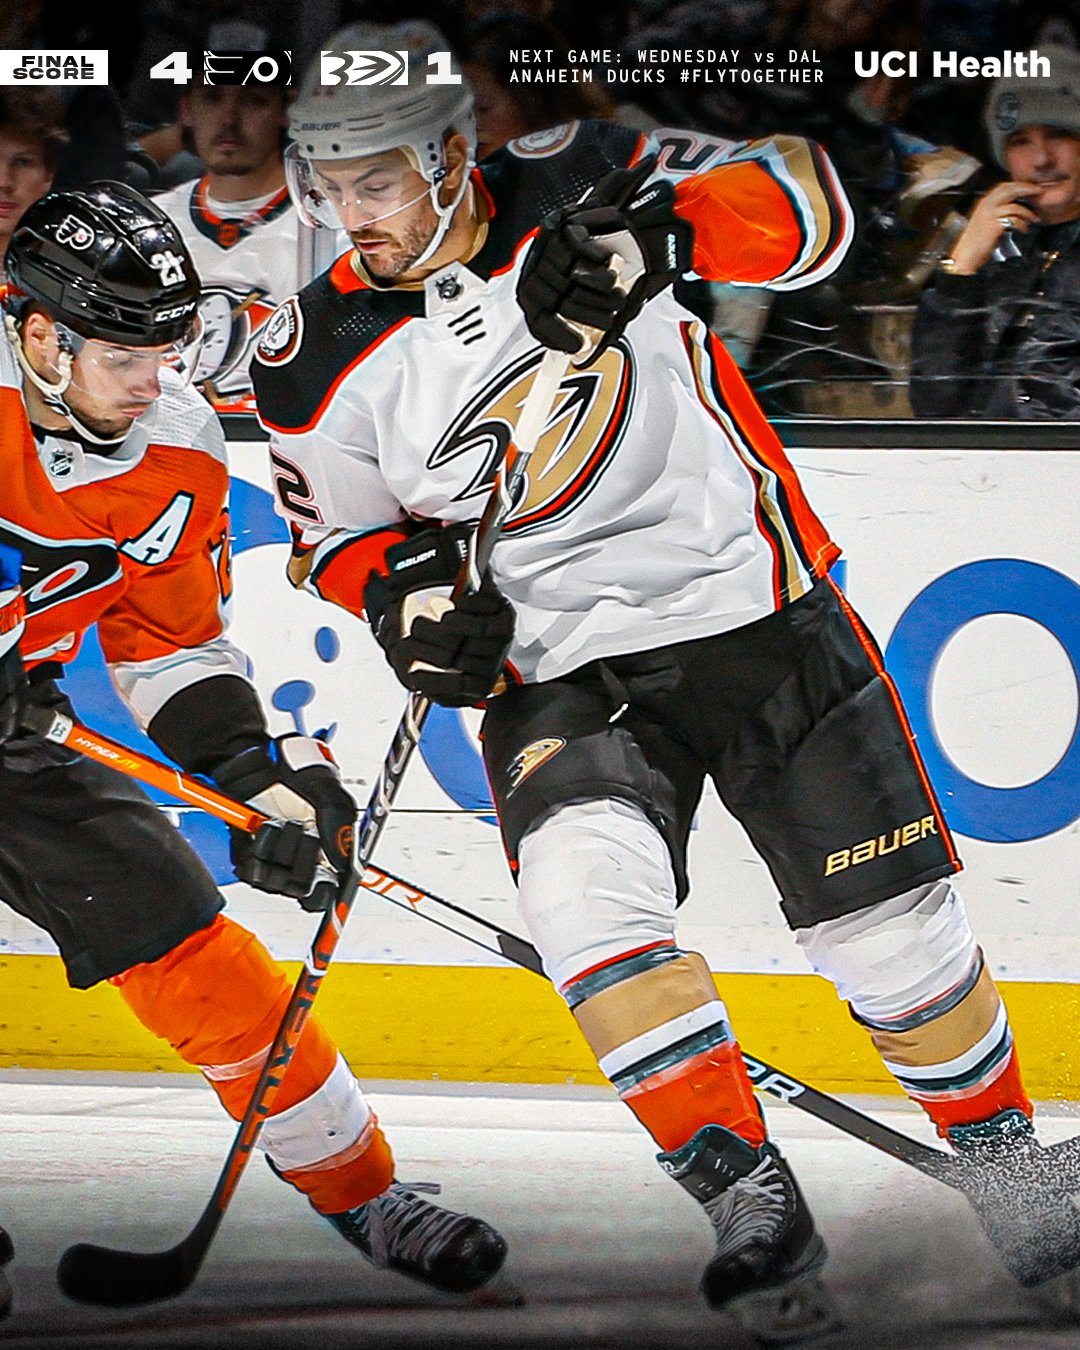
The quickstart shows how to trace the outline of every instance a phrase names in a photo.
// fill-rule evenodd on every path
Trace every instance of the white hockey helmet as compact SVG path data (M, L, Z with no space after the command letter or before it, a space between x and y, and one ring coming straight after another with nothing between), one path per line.
M317 161L351 160L392 150L402 150L428 185L428 194L439 221L434 238L418 262L426 261L440 244L467 186L467 172L453 201L444 206L439 201L439 188L446 173L445 136L452 131L464 136L468 144L468 169L475 163L477 135L472 91L452 61L434 69L427 62L432 52L449 52L449 43L432 25L420 20L389 26L353 24L337 32L324 49L347 60L338 72L340 84L323 84L321 54L307 70L297 99L290 109L290 143L285 158L290 193L302 219L311 226L341 227L334 208L316 184L311 165ZM408 83L345 83L360 72L368 79L378 72L373 60L357 70L357 55L375 52L407 54ZM387 70L387 78L400 77L400 67ZM447 76L457 75L461 82L447 82Z

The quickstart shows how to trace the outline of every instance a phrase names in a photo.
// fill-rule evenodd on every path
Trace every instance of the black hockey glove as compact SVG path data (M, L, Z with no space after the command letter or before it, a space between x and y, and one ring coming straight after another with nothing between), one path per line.
M296 898L307 912L322 912L333 899L337 885L334 874L341 875L352 865L354 828L358 813L356 803L342 785L336 763L324 743L298 734L289 734L247 749L218 766L212 777L223 790L273 818L254 835L237 829L230 830L232 858L237 877L260 889Z
M674 192L671 184L661 180L645 185L657 162L653 155L632 168L614 170L601 179L580 203L559 209L545 218L525 260L516 295L531 335L547 347L573 354L577 365L594 358L614 342L646 303L691 267L692 227L673 212ZM612 267L612 254L622 259L619 271Z
M450 600L450 592L466 553L472 526L457 525L425 530L387 550L388 577L372 571L364 591L365 608L373 630L399 680L407 688L445 706L468 706L482 702L491 692L501 672L514 631L514 610L486 575L479 591Z
M17 732L28 684L19 648L19 643L25 628L25 601L19 585L21 558L17 551L5 545L0 545L0 746Z

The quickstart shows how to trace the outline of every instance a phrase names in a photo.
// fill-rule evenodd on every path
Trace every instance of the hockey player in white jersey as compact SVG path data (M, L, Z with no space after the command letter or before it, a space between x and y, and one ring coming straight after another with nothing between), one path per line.
M898 1080L954 1147L1018 1165L1037 1147L1008 1019L950 878L960 865L897 696L872 639L827 573L838 554L733 360L680 300L683 275L784 289L809 285L833 272L851 240L851 212L826 156L815 144L781 135L741 145L677 129L641 133L601 122L566 125L513 142L476 168L471 103L465 87L420 82L406 88L310 87L292 111L291 187L302 211L348 231L355 249L271 317L252 368L261 416L271 435L279 505L294 529L291 581L367 619L403 684L449 706L487 702L483 733L486 764L527 927L605 1074L659 1146L661 1166L704 1206L718 1241L702 1285L709 1301L770 1325L793 1318L792 1331L821 1329L830 1316L817 1278L826 1250L788 1164L768 1137L727 1013L703 958L676 945L675 909L686 893L687 831L707 774L770 868L786 919L815 968L832 980ZM576 353L480 592L431 605L432 588L447 588L546 346ZM612 250L641 278L624 290Z
M198 267L203 285L200 307L205 333L200 362L194 378L220 413L252 413L254 409L248 369L261 328L280 301L302 287L349 247L347 238L339 231L316 231L302 225L286 190L283 157L288 90L284 85L208 86L197 82L180 94L179 119L192 148L205 165L205 174L157 196L156 202L174 221Z

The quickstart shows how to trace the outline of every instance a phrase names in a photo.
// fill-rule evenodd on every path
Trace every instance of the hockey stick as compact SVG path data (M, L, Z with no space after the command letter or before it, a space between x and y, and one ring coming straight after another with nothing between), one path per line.
M73 749L91 759L166 792L239 829L255 834L271 818L200 780L91 729L58 711L38 707L27 709L22 716L23 725L50 741ZM367 861L360 887L405 910L422 916L440 927L537 973L543 973L539 955L530 944L456 904L421 889Z
M169 793L238 828L254 833L270 818L193 777L89 729L61 713L33 708L24 718L25 724L45 737ZM964 1189L958 1159L938 1148L919 1142L744 1052L748 1070L756 1087L867 1143L934 1178ZM536 974L544 974L540 954L531 943L496 924L393 873L377 867L368 860L361 883L362 888L399 907Z
M432 703L414 692L410 697L359 825L355 866L342 878L336 898L322 915L306 961L211 1197L194 1229L175 1246L163 1252L139 1253L82 1243L72 1246L61 1256L57 1278L64 1293L84 1301L121 1307L171 1297L188 1288L200 1268L276 1096L359 889L361 878L387 819L403 775L418 742ZM478 588L500 532L513 507L526 468L552 410L569 357L549 350L543 357L502 460L494 484L453 591L454 597Z
M743 1050L743 1058L754 1087L811 1115L932 1178L961 1191L975 1206L998 1204L979 1168L968 1160L923 1143L798 1080ZM194 778L86 728L63 714L35 709L24 720L43 736L168 792L241 829L256 832L269 818ZM531 943L469 910L367 862L360 885L383 899L535 974L544 975L540 954ZM1064 1162L1075 1177L1080 1161L1080 1141L1073 1139L1041 1151L1047 1177L1057 1172ZM1072 1231L1066 1234L1057 1260L1063 1270L1072 1268L1080 1258ZM1058 1186L1059 1201L1067 1188ZM85 1296L68 1288L77 1297Z

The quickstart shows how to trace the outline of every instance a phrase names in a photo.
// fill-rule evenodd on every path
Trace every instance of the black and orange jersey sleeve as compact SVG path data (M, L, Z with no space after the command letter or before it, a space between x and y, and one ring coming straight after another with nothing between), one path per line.
M386 554L390 547L405 540L417 527L402 523L360 532L335 531L316 544L305 542L302 532L294 526L292 554L288 566L288 576L293 585L308 590L361 618L365 618L364 590L371 573L388 574Z
M833 167L822 147L799 136L779 135L740 143L674 130L658 129L650 133L642 154L657 154L657 174L675 183L676 211L694 226L693 267L702 279L795 290L831 275L847 252L854 233L854 215Z

